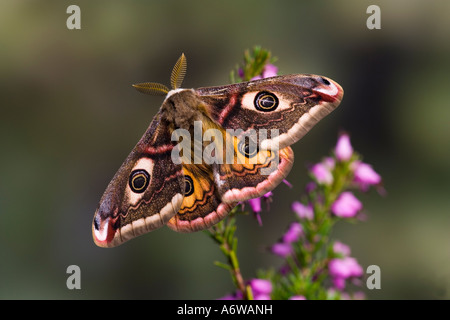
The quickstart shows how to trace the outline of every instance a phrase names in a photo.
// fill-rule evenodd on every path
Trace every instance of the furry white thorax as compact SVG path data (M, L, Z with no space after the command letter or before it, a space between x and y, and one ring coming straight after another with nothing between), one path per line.
M190 90L192 89L178 88L176 89L170 90L167 94L165 98L166 101L171 95L172 97L172 95L185 90Z

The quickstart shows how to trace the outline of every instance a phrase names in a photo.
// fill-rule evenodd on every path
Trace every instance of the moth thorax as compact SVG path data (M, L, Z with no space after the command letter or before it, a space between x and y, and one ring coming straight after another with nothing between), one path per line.
M179 93L183 91L190 90L190 89L177 88L177 89L170 90L167 94L165 99L167 100L168 99L173 95Z

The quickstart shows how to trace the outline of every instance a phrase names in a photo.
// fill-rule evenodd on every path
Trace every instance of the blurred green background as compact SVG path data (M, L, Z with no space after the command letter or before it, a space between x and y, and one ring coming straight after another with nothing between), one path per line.
M91 233L91 221L101 195L114 174L147 127L163 98L141 95L130 86L134 83L152 81L168 84L171 68L182 51L188 57L188 70L184 87L195 87L227 84L230 70L241 60L244 49L259 45L273 51L281 74L312 73L328 76L342 85L346 93L341 106L294 146L296 163L288 179L294 186L293 190L281 184L275 191L271 210L262 214L264 226L260 228L251 216L238 218L239 256L245 278L254 277L257 269L280 265L280 260L264 252L266 247L276 242L294 216L290 209L291 202L298 199L307 180L307 164L319 161L334 146L339 130L349 131L355 149L383 176L387 195L383 197L374 192L358 196L363 200L368 220L355 225L340 223L333 236L352 247L352 253L365 268L373 263L381 267L381 290L364 290L368 299L446 299L450 297L450 199L449 194L450 126L450 1L236 1L33 1L5 0L0 2L0 153L0 299L216 299L234 289L226 271L213 265L213 260L222 260L220 250L204 233L178 234L165 227L113 249L100 249L93 244ZM81 30L66 29L67 8L71 3L81 7ZM372 3L381 7L381 30L368 30L366 9ZM66 268L73 263L81 268L81 290L68 290Z

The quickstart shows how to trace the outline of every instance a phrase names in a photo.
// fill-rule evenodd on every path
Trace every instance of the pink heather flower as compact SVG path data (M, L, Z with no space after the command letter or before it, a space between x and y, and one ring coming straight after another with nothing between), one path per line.
M331 185L333 182L333 176L331 172L327 166L325 164L321 163L316 163L310 170L311 173L319 184Z
M300 238L304 233L303 228L301 224L297 222L294 222L290 224L289 228L283 236L283 242L286 243L290 243L298 241Z
M332 171L334 169L335 165L335 160L331 157L326 157L322 160L322 164L330 171Z
M315 182L311 181L307 183L305 187L305 191L306 193L310 193L316 189L316 187L317 187Z
M345 280L344 278L336 277L332 279L333 285L336 289L341 290L345 289Z
M344 256L349 256L351 252L351 250L349 246L345 244L338 241L336 241L333 245L333 251L336 253L341 254Z
M335 288L342 291L345 287L345 282L347 278L361 277L363 274L363 270L361 266L357 262L355 258L350 257L346 257L341 259L337 258L331 260L328 265L330 276L332 277L332 281Z
M275 66L271 64L267 64L263 69L261 75L258 75L250 79L251 81L271 77L277 76L278 68Z
M254 300L270 300L270 295L272 291L272 285L270 281L271 280L261 279L253 279L249 281L250 286L252 290Z
M239 68L238 71L238 76L242 79L244 79L245 74L244 76L244 70L241 68Z
M284 258L292 254L292 248L290 243L284 243L280 242L273 245L272 244L271 250L274 254Z
M341 278L346 279L352 277L361 277L363 274L363 270L354 257L345 257L343 258L335 258L331 260L328 265L330 275L334 278Z
M358 161L353 164L354 181L360 188L363 191L367 191L371 185L377 185L381 183L381 178L379 174L373 170L372 166L362 162Z
M330 210L337 216L343 218L347 218L354 217L362 208L362 204L351 192L347 191L342 193L332 205Z
M262 226L262 222L260 214L262 210L261 202L263 199L266 203L268 208L270 200L273 194L270 190L269 192L268 192L262 196L257 198L247 200L257 220L259 225Z
M270 191L268 192L262 196L264 199L269 199L270 201L270 199L273 195L272 191Z
M284 184L285 184L290 188L292 188L293 187L291 183L285 179L282 180Z
M218 299L219 300L238 300L236 296L233 294L228 294Z
M224 296L218 299L219 300L242 300L243 298L242 292L240 291L236 291L235 293L231 293Z
M351 144L350 142L350 138L348 134L342 134L338 139L336 146L335 151L336 158L340 161L349 161L353 153L353 149Z
M254 213L260 213L262 211L261 206L261 199L259 196L258 198L250 199L249 198L248 202L251 208Z
M274 65L270 64L266 64L266 65L263 70L262 75L263 78L265 78L277 76L278 71L278 67L277 67Z
M306 300L306 298L302 295L295 295L293 296L292 296L288 299L291 300Z
M292 203L291 207L292 211L294 211L300 219L305 219L312 220L314 216L314 214L313 209L311 205L304 205L300 202L298 201L296 201Z

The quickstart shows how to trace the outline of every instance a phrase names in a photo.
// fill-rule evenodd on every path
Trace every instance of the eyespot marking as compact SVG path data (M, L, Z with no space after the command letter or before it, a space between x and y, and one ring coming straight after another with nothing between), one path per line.
M254 105L255 107L258 111L269 112L276 110L278 106L279 102L279 101L276 95L267 91L261 91L255 96Z
M129 185L131 190L136 193L144 193L147 188L149 184L150 179L150 175L147 171L142 169L137 169L139 170L135 170L130 174L129 181Z

